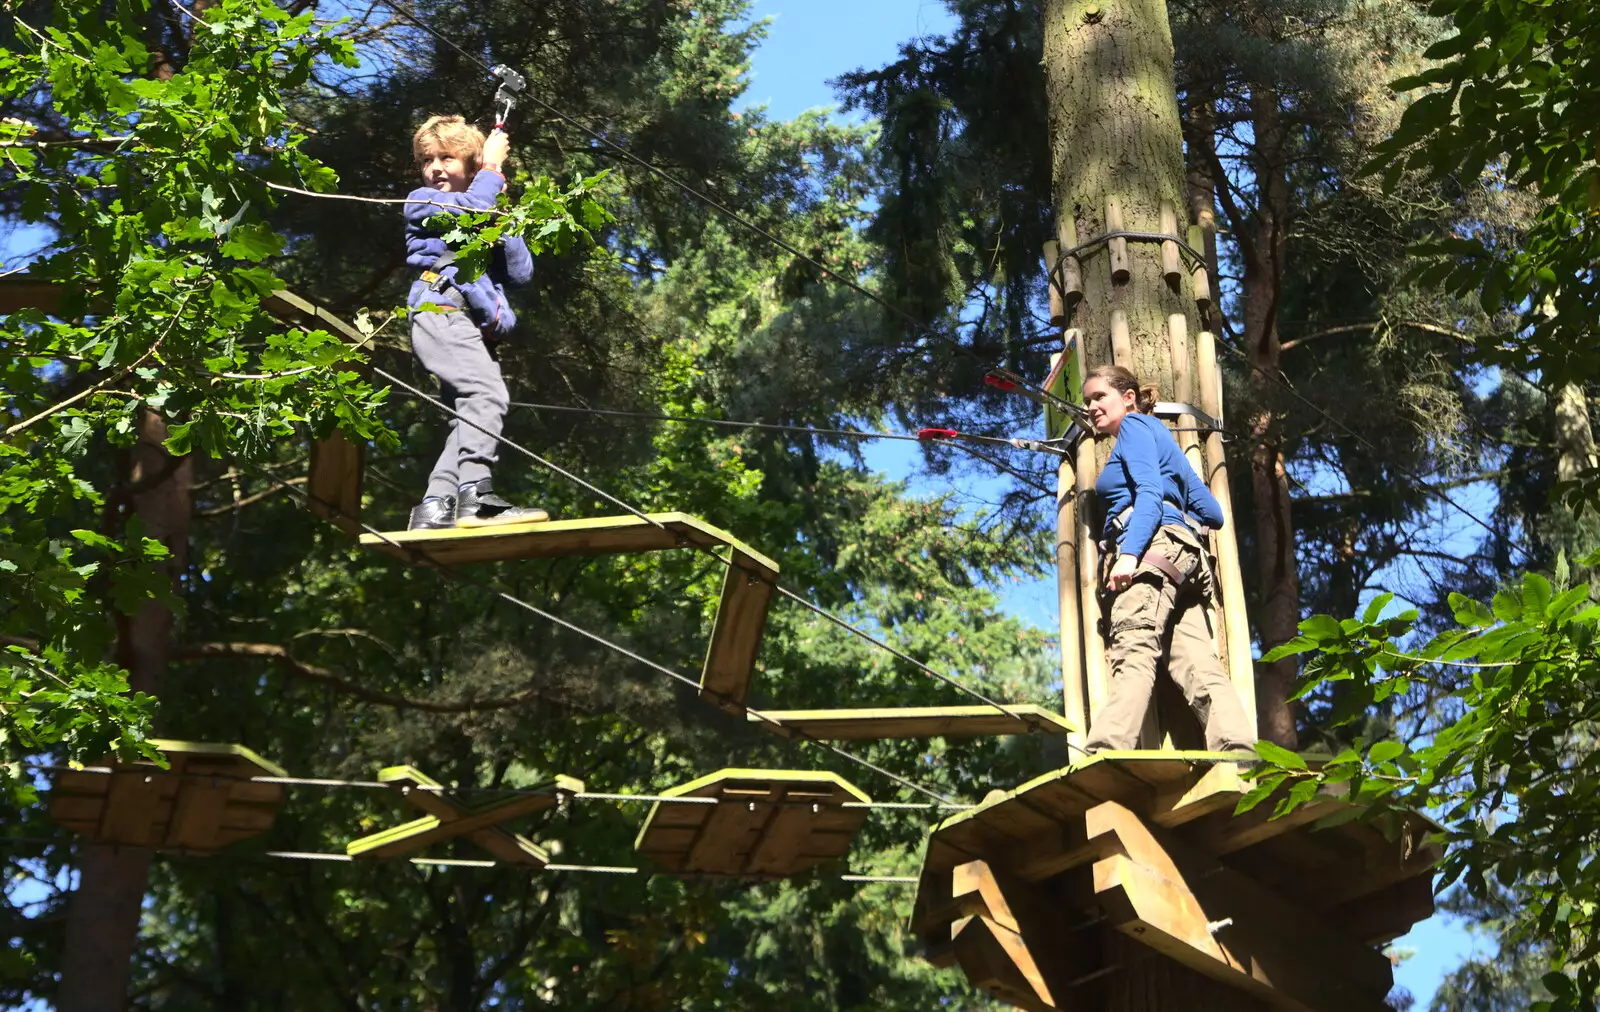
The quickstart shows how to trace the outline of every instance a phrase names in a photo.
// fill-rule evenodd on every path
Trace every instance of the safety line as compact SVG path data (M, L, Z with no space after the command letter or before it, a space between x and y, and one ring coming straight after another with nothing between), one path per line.
M445 794L503 797L546 796L582 801L609 801L621 803L708 805L753 803L759 806L794 807L814 805L819 802L786 799L726 801L716 796L685 796L537 789L409 784L402 786L387 782L314 777L272 776L235 777L216 774L165 770L154 766L144 773L148 777L172 777L216 782L235 781L274 785L364 789L390 792L405 791ZM903 810L922 811L965 811L981 806L957 803L870 802L845 802L833 807L887 811ZM101 775L138 775L141 771L135 767L85 766L62 764L22 763L20 769L37 772Z
M710 548L690 542L688 546L704 553L730 569L737 569L751 577L770 583L780 595L795 601L816 614L885 650L924 673L941 681L1013 718L1033 732L1034 726L1027 719L981 692L965 685L887 643L863 629L815 604L763 573L740 564L735 558L723 556ZM592 491L660 530L666 530L665 525L638 509L569 472L519 443L489 429L393 374L369 362L373 373L434 407L442 413L487 435L501 445L517 452ZM386 535L357 518L349 518L390 545L399 546ZM517 599L511 599L517 606L526 608L558 624L564 622ZM269 475L266 479L311 501L309 493L299 489L291 489L280 479ZM402 549L407 558L413 558L416 553ZM317 500L323 507L332 509L332 505ZM643 663L654 663L630 654ZM1069 748L1081 748L1069 740ZM591 634L573 627L584 636Z
M664 869L655 870L632 866L549 863L540 866L489 859L427 858L358 858L347 853L313 851L268 850L264 851L230 851L226 856L231 860L259 858L325 863L372 865L403 862L416 866L449 869L513 868L529 872L606 874L611 875L636 875L642 873L650 877L691 878L743 880L760 879L764 876L719 875L712 873L679 873ZM918 884L920 877L848 873L821 877L860 884ZM60 845L71 841L53 837L17 836L0 836L0 845L17 843L47 845ZM149 848L158 854L176 854L187 858L224 856L217 853L183 848Z
M578 129L637 165L664 179L740 224L922 330L985 362L977 352L939 333L909 313L851 279L814 260L785 241L750 221L709 195L678 179L529 91L527 97L545 111ZM1067 256L1116 238L1153 242L1173 242L1192 257L1205 262L1183 237L1118 229L1094 238L1058 255L1057 270ZM1306 399L1281 379L1258 366L1239 350L1219 339L1220 344L1291 393L1371 451L1378 452L1378 448L1316 404ZM491 74L492 70L487 63L417 17L399 0L385 0L389 5L411 22L452 47ZM1502 533L1441 490L1429 490L1496 538ZM1054 395L1017 377L1007 375L1015 382L1052 401L1064 404ZM1399 472L1420 485L1427 485L1414 474L1397 466ZM1520 545L1515 546L1530 559L1532 554Z
M1285 379L1257 364L1242 350L1220 336L1213 334L1216 343L1235 356L1246 365L1290 394L1381 459L1382 451L1368 439L1301 393ZM1437 497L1498 539L1503 533L1462 505L1444 489L1432 487L1415 473L1401 466L1393 465L1395 470L1410 480L1426 494ZM1528 559L1532 559L1532 552L1507 537L1506 543L1516 548Z
M957 340L939 333L925 322L849 277L816 260L785 240L755 223L711 195L667 172L542 98L530 88L520 94L552 116L570 125L620 156L662 179L738 224L909 323L920 331L932 336L987 367L993 368L992 361ZM412 24L451 47L492 76L495 72L488 63L421 19L401 0L382 0ZM1075 405L1007 371L1008 378L1067 411L1073 411Z
M721 694L703 689L699 682L587 629L527 602L492 584L472 578L443 566L425 555L395 541L390 536L358 518L345 516L351 521L410 559L436 571L445 579L472 586L631 659L690 687L703 695L721 696ZM946 804L957 804L952 799L826 741L819 740L772 717L764 711L730 700L761 721L783 730L787 738L812 743L912 790ZM336 505L317 499L302 489L291 486L247 463L246 468L310 504L314 502L333 513L344 516ZM721 558L713 552L712 557Z

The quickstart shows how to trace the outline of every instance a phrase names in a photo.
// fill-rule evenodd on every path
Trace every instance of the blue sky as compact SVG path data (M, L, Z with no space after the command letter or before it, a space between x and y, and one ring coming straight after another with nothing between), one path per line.
M773 118L784 119L816 107L838 105L828 81L854 69L878 67L896 58L901 44L916 37L948 30L954 20L938 0L755 0L753 15L773 18L768 39L755 55L744 105L765 105ZM1398 950L1414 952L1396 969L1396 982L1416 996L1416 1010L1425 1010L1444 973L1456 966L1475 946L1493 951L1491 941L1479 940L1458 924L1436 916L1396 943ZM1054 578L1005 588L1004 605L1020 617L1049 629L1056 625ZM872 451L867 459L876 467L897 477L910 478L919 489L933 488L915 475L919 454L907 444L886 444L889 449Z

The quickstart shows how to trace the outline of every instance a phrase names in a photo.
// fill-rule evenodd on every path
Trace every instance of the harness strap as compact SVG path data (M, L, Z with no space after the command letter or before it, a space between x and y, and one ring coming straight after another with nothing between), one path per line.
M1177 588L1181 588L1186 578L1184 574L1178 570L1171 560L1157 552L1151 551L1145 553L1141 560L1142 564L1150 565L1163 573L1173 584Z

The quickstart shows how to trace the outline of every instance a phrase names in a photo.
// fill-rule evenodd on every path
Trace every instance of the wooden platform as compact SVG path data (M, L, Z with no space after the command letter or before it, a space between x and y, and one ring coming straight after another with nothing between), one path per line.
M948 737L1002 736L1034 733L1047 734L1067 734L1072 728L1063 716L1034 704L1005 704L1005 713L990 705L932 707L764 711L762 715L748 715L749 721L782 735L786 729L817 740L873 740Z
M869 802L869 797L833 772L725 769L662 793L669 797L716 797L718 805L655 803L638 837L636 850L672 872L766 879L794 876L822 862L844 856L867 815L867 808L841 808L844 802Z
M65 772L56 776L48 801L51 819L95 842L143 847L210 851L261 833L271 827L285 794L283 785L254 783L247 778L258 776L284 777L287 773L242 745L152 739L171 765L167 771L149 762L126 764L110 762L114 773Z
M1238 817L1232 813L1248 786L1236 761L1210 753L1105 752L1080 765L1048 774L940 824L930 837L912 922L936 963L963 966L974 984L1022 1008L1043 1009L1098 1008L1071 982L1113 971L1097 954L1112 951L1102 934L1112 930L1187 968L1251 997L1249 1006L1323 1012L1380 1011L1393 980L1390 965L1376 948L1433 913L1430 872L1443 852L1425 837L1435 828L1419 815L1385 826L1340 818L1357 812L1340 794L1326 793L1282 819L1272 820L1273 799Z
M523 836L504 829L502 824L513 819L545 811L557 805L561 797L583 792L584 782L562 775L542 785L496 799L470 805L413 766L397 766L380 770L379 780L390 785L414 807L428 814L420 818L349 842L345 851L352 857L372 859L398 858L412 854L439 842L464 837L500 861L539 868L548 863L547 851Z
M419 558L444 566L538 558L597 556L680 549L694 546L726 552L734 564L727 571L702 674L701 696L732 714L743 714L752 671L757 657L778 570L777 564L723 531L684 513L651 513L648 520L633 515L554 521L487 528L403 531L361 537L362 544L413 562Z

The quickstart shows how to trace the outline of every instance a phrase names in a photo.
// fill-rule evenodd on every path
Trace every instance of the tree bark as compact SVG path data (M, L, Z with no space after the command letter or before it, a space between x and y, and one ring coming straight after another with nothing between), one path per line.
M1277 92L1272 87L1258 84L1251 89L1250 101L1255 143L1253 163L1257 193L1256 214L1248 227L1234 215L1244 267L1242 285L1243 342L1253 368L1250 379L1256 411L1247 428L1252 438L1251 474L1254 497L1260 599L1255 618L1262 654L1297 635L1300 616L1300 591L1285 460L1279 436L1280 421L1270 378L1278 375L1282 348L1278 326L1278 309L1283 281L1290 198L1284 131ZM1292 751L1299 743L1294 712L1288 700L1299 667L1293 657L1260 666L1257 701L1259 734Z
M57 1012L114 1012L125 1007L131 961L136 947L142 901L147 885L151 854L150 850L89 843L83 850L78 885L69 907ZM126 454L115 521L139 516L145 536L160 540L172 552L167 563L175 591L185 567L191 507L192 460L172 457L163 446L168 430L158 414L141 411L137 443ZM118 615L118 662L128 671L130 689L155 695L160 690L171 647L174 614L165 604L145 602L134 616Z

